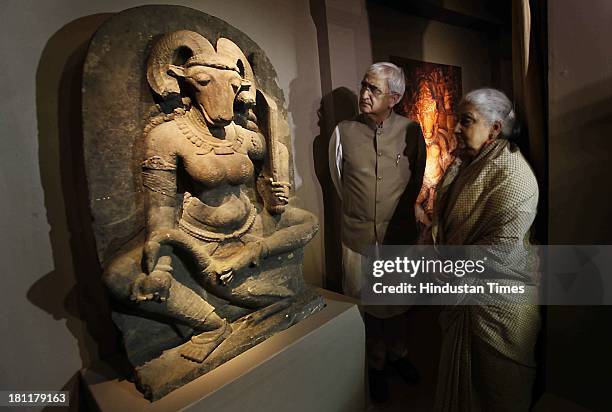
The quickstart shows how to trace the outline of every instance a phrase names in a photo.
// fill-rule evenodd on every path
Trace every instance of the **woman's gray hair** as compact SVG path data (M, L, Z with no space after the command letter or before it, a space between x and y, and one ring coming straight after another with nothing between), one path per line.
M367 71L367 73L371 73L384 76L387 80L390 93L397 94L401 97L405 91L405 77L402 69L394 64L389 62L379 62L371 65Z
M500 90L489 88L482 88L471 91L463 97L463 101L472 104L479 113L483 115L488 122L492 123L499 121L501 125L501 133L504 137L509 138L515 137L518 131L515 127L516 121L516 117L512 104L506 95Z

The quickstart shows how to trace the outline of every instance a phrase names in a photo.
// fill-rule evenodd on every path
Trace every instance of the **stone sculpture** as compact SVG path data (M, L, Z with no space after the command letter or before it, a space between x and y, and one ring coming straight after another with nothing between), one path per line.
M146 122L142 136L140 178L144 200L144 231L134 237L104 262L103 279L116 308L114 319L123 333L129 358L135 367L137 385L147 398L155 400L323 307L322 299L305 285L301 273L302 248L316 233L318 225L313 215L294 206L290 200L291 181L289 152L279 135L279 112L274 99L259 89L251 64L241 49L229 39L220 36L214 47L207 38L192 30L178 30L156 37L146 63L146 79L159 111Z

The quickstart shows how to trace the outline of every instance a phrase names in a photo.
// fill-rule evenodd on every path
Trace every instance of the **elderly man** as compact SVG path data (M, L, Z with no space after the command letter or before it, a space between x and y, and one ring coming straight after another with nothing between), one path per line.
M330 144L330 166L332 179L342 201L342 217L341 228L344 294L360 299L362 283L361 261L368 247L390 244L414 244L418 237L414 206L421 187L425 167L426 151L425 142L418 124L393 112L393 108L402 98L405 88L405 80L403 70L391 63L383 62L372 64L363 78L359 99L360 113L355 119L341 122L335 129ZM365 312L371 397L381 401L388 397L388 388L384 370L387 358L398 366L401 374L410 382L418 379L415 368L405 359L405 338L396 334L406 329L402 324L404 308L367 306ZM390 338L389 331L397 336Z

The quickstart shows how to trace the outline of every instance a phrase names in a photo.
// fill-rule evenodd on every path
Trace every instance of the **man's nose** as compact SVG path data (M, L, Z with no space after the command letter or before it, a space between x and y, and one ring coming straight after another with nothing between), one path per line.
M461 126L460 128L460 124L461 123L457 122L454 129L454 133L458 134L460 132Z

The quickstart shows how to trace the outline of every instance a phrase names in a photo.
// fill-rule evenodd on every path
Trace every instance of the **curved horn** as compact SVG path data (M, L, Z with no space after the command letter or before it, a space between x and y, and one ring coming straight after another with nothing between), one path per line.
M178 82L176 78L168 74L171 65L175 64L179 53L182 49L186 49L189 53L188 58L194 55L214 55L215 51L210 42L204 37L196 32L184 30L181 30L164 35L154 46L149 57L147 65L147 79L150 86L156 93L163 97L167 97L169 93L179 93L180 91Z
M246 57L240 48L230 40L226 38L219 38L217 42L217 53L228 58L239 67L243 81L243 90L239 94L238 99L246 103L255 104L256 100L256 88L255 79L252 68Z

